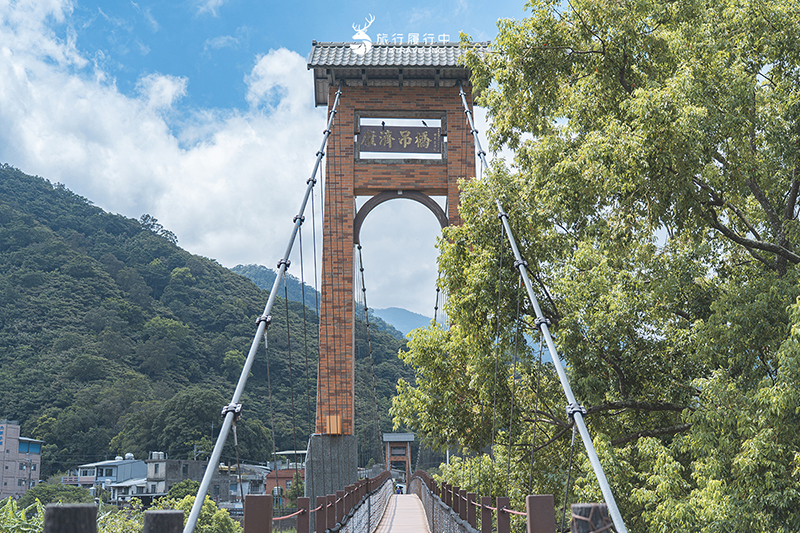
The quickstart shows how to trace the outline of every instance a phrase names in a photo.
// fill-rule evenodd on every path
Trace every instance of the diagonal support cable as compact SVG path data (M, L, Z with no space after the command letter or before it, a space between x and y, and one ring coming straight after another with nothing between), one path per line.
M278 272L263 313L257 321L257 331L255 335L230 404L223 410L224 420L193 505L183 533L193 533L215 469L219 462L223 447L234 420L234 411L230 407L238 404L242 396L247 379L255 359L257 349L271 320L270 314L278 293L279 288L289 264L289 259L294 243L303 220L303 214L317 180L316 176L324 154L324 150L331 132L336 114L341 92L341 85L337 91L324 134L320 150L316 153L316 159L311 176L307 181L307 188L298 214L294 219L294 226L285 252L281 260L278 264Z
M495 197L495 202L508 237L515 259L515 266L518 270L525 286L536 315L535 324L539 326L548 348L568 403L567 411L570 417L574 419L607 506L612 520L617 533L627 533L627 530L598 457L584 420L585 410L577 403L548 328L549 322L544 316L532 287L527 268L527 264L522 258L515 239L508 222L508 216L505 212L499 199ZM481 172L488 167L486 160L486 154L482 149L475 127L472 112L469 108L463 88L459 82L459 92L475 143L476 150L481 162Z

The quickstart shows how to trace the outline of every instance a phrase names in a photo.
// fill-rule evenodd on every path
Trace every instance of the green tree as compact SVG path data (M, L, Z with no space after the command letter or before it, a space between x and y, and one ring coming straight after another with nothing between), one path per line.
M239 523L232 519L227 511L219 508L208 495L206 496L199 515L195 530L199 533L242 533L242 527ZM175 500L168 498L159 499L153 508L156 509L173 509L185 511L184 525L189 515L195 500L195 496L188 495L180 500Z
M19 501L19 507L24 508L34 504L38 500L43 506L52 503L90 503L94 502L94 498L88 490L77 486L57 484L46 484L42 483L33 487L22 496Z
M297 498L304 496L304 481L302 477L299 472L295 472L293 476L291 487L286 491L286 496L289 502L289 507L296 507L297 503Z
M416 331L404 359L415 367L416 384L401 382L392 410L396 421L421 432L428 444L466 448L468 458L444 471L449 478L484 479L466 472L487 463L478 451L494 443L491 475L499 476L497 464L506 461L507 476L482 483L496 494L508 491L520 506L523 493L552 492L563 502L571 428L551 365L539 362L538 334L497 218L496 197L504 205L579 400L585 405L596 446L630 531L794 531L800 528L800 482L797 478L800 416L797 410L800 235L797 222L800 154L800 7L794 2L736 0L620 2L579 0L529 2L530 16L522 21L504 20L488 54L469 53L466 61L492 122L491 147L515 150L514 166L496 164L483 179L464 185L461 203L462 226L446 228L439 261L448 298L449 330ZM591 469L578 446L570 499L601 500Z
M196 496L198 490L200 486L199 482L190 479L186 479L170 487L167 497L176 501L180 501L186 496Z

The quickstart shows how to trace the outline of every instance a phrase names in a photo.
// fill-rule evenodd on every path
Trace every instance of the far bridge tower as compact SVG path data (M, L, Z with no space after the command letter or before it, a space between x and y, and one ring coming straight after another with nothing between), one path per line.
M463 86L471 109L472 95L468 70L457 63L461 51L458 43L382 44L321 43L314 41L307 65L314 73L316 105L332 108L337 91L341 91L335 123L328 143L324 189L324 209L321 301L316 432L309 441L306 476L306 495L315 500L315 496L334 493L357 480L357 450L354 423L354 245L358 243L360 229L371 209L388 200L406 198L427 205L443 226L458 223L458 180L475 177L474 143L459 94L459 83ZM354 215L354 197L370 197ZM446 197L446 211L432 197Z

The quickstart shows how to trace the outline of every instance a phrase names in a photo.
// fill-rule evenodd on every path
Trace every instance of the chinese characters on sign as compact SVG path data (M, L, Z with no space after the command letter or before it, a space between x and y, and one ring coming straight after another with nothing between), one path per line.
M359 152L381 152L419 154L430 154L441 153L442 147L441 128L437 127L382 126L365 126L361 125L358 140Z
M450 35L444 33L437 35L430 33L426 33L422 34L422 41L420 41L420 33L409 33L407 37L407 44L418 44L422 42L426 44L433 44L434 42L447 43L450 41ZM377 36L377 43L387 43L402 44L404 41L404 34L393 33L390 40L389 34L383 33L379 33Z

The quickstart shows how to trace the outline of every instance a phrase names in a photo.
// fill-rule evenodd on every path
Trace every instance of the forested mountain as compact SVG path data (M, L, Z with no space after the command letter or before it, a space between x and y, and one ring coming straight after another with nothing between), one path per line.
M108 213L62 186L0 165L0 397L4 398L0 416L21 421L23 434L44 440L43 476L73 465L132 451L139 458L156 449L175 457L191 455L195 446L208 453L220 427L220 409L228 403L268 294L249 281L207 258L195 256L177 246L175 236L147 214L139 221ZM317 315L307 310L304 323L301 303L288 301L291 355L287 343L286 301L279 299L274 310L267 355L262 345L242 400L245 415L238 425L241 458L250 461L266 461L273 448L270 428L274 419L276 446L281 449L305 446L315 408ZM398 376L406 372L396 354L404 343L390 336L373 331L372 341L383 430L390 428L386 410ZM359 429L375 419L371 387L358 387ZM360 371L369 361L360 356L357 365ZM222 456L234 456L231 442Z
M286 293L290 301L304 302L308 308L315 309L320 305L318 291L307 284L303 284L299 279L287 273L285 277L286 283ZM238 265L231 270L250 279L259 287L266 290L270 290L274 283L277 273L273 270L262 265L248 264L250 265ZM380 315L382 310L375 310L369 309L369 315L370 329L388 333L398 339L403 340L406 333L412 329L397 328L394 324L388 322ZM394 315L402 321L404 326L408 325L406 319L408 315L423 318L422 316L400 308L389 308L397 311ZM429 320L422 325L427 326ZM364 319L362 312L360 319Z
M379 318L393 325L398 330L404 334L408 334L411 331L418 328L425 328L429 326L432 319L421 314L410 311L402 308L394 307L380 309L375 309L374 312Z
M319 294L316 289L287 272L284 278L286 283L286 292L290 301L305 303L308 308L313 310L317 310L319 303ZM249 279L260 288L269 291L272 287L277 276L277 272L262 265L251 264L245 265L240 264L232 268L232 271Z

